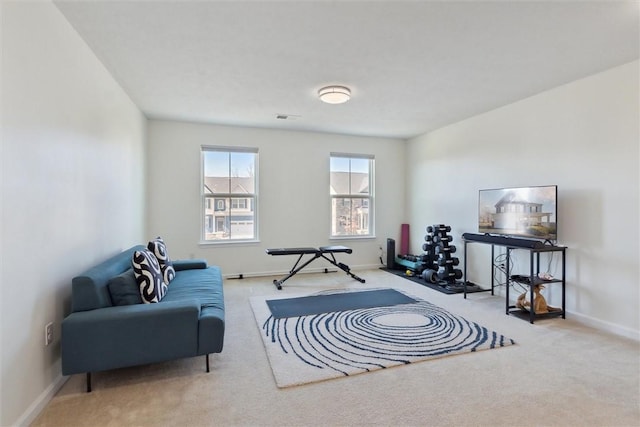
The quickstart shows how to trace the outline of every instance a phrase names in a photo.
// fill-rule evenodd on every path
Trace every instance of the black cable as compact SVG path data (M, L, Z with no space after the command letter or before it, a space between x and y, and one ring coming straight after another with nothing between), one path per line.
M551 265L553 261L555 253L556 252L550 252L549 260L547 265L547 269L546 272L550 274L551 274Z
M493 272L494 282L498 284L494 286L505 286L508 281L509 280L501 281L496 272L501 272L503 276L507 279L507 273L505 265L508 263L510 270L512 265L510 258L511 257L507 258L506 254L499 254L493 259L494 264L494 268Z

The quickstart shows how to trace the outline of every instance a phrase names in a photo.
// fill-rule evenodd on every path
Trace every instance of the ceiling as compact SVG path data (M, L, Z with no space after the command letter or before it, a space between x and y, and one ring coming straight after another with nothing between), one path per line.
M639 58L639 1L397 1L147 1L53 1L147 118L399 138L409 138L513 102L569 82ZM352 91L352 99L345 104L331 105L318 101L317 90L329 84L347 85Z

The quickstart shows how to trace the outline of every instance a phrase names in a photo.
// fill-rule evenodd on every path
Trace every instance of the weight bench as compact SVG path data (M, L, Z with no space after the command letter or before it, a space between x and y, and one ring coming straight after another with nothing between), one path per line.
M349 266L341 262L337 262L334 254L339 253L344 253L351 254L353 249L343 246L325 246L317 248L308 247L294 248L278 248L266 249L267 254L275 256L288 255L300 255L287 276L279 280L275 279L272 281L278 290L282 290L282 283L286 281L312 262L319 258L323 258L340 269L344 271L350 276L361 283L365 283L365 280L351 273ZM305 262L299 266L298 265L305 255L313 255ZM324 273L328 272L326 268Z

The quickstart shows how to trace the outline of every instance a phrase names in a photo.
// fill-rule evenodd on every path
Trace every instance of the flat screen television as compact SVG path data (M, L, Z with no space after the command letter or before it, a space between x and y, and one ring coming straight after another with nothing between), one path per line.
M479 190L478 227L479 233L513 236L553 241L557 240L557 185L522 187Z

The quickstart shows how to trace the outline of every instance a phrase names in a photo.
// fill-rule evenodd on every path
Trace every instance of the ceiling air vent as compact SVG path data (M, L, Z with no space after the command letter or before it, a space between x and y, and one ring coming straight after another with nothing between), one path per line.
M300 115L282 114L277 114L276 117L276 119L283 120L295 120L301 117Z

